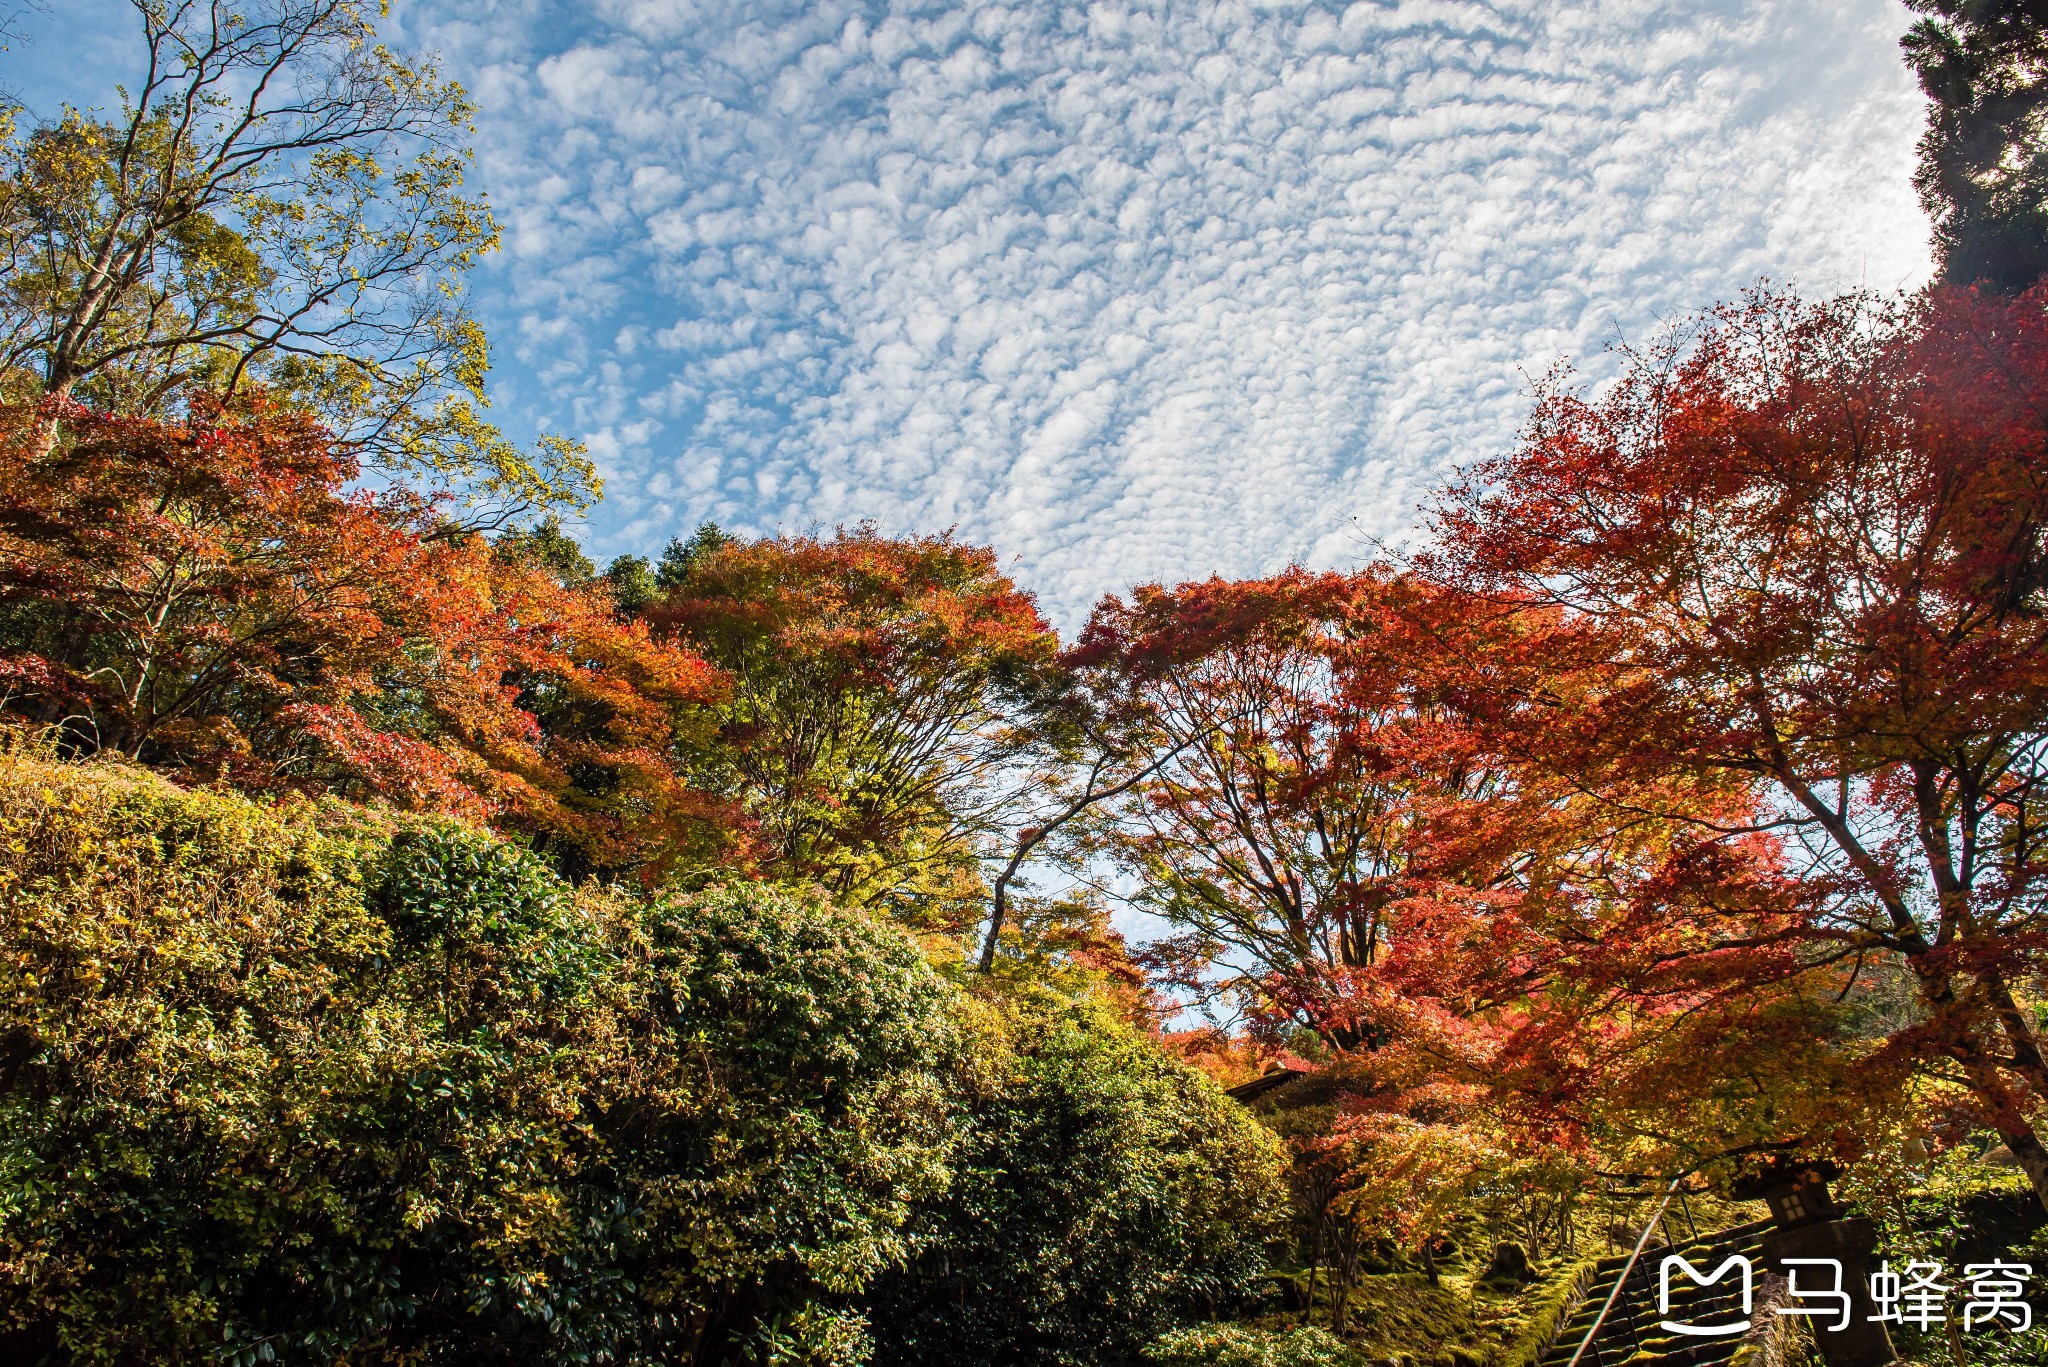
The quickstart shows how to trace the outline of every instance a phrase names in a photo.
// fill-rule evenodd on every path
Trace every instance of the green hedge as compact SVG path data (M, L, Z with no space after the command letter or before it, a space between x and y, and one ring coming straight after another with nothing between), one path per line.
M12 1361L665 1361L703 1349L737 1360L752 1338L795 1323L818 1344L860 1345L859 1320L827 1305L900 1256L912 1203L946 1183L959 1038L954 997L901 934L809 901L753 886L647 905L567 887L527 854L462 828L383 821L343 807L265 807L116 770L70 768L0 757L0 1001L0 1260L0 1355Z
M1005 1001L989 1026L1000 1042L982 1053L1000 1063L975 1087L956 1179L942 1201L921 1211L927 1247L915 1264L884 1279L875 1293L879 1365L947 1363L951 1367L1100 1367L1133 1360L1162 1329L1238 1309L1265 1266L1269 1243L1286 1211L1278 1139L1210 1081L1165 1058L1151 1043L1101 1014L1047 994Z
M929 1361L1071 1361L1092 1335L1130 1342L1226 1299L1258 1266L1261 1210L1278 1209L1271 1141L1210 1086L1101 1013L1053 1000L984 1004L946 983L897 929L759 884L651 899L567 886L525 851L470 830L327 803L259 804L113 767L64 765L0 750L0 1359L12 1362L293 1363L673 1362L854 1364L952 1335L978 1352ZM1003 1298L964 1338L928 1302L934 1267Z
M1302 1327L1287 1331L1264 1330L1249 1325L1217 1324L1180 1329L1161 1336L1145 1350L1145 1360L1160 1367L1363 1367L1365 1359L1322 1328Z

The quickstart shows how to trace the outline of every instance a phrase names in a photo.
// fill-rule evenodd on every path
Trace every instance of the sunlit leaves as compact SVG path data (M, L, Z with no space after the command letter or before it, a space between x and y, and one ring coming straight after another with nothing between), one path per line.
M1505 690L1493 710L1500 736L1531 764L1615 801L1625 785L1659 783L1672 798L1734 781L1757 794L1755 814L1695 812L1693 906L1753 933L1636 950L1638 982L1685 964L1757 1039L1800 1055L1816 1019L1793 1009L1800 991L1821 1004L1875 970L1910 975L1925 1015L1887 1025L1864 1074L1873 1105L1913 1073L1927 1086L1965 1085L2048 1197L2048 1162L2024 1117L2048 1085L2023 1002L2043 944L2042 786L2048 733L2048 644L2041 614L2048 333L2038 293L2008 302L1943 289L1905 306L1852 297L1815 304L1762 292L1629 361L1618 384L1587 397L1557 378L1545 388L1522 445L1450 499L1441 522L1451 564L1473 592L1511 591L1562 609L1565 623L1543 668L1573 684ZM1724 874L1777 864L1777 884ZM1677 803L1650 797L1641 810L1683 817ZM1777 1114L1781 1130L1827 1122ZM1832 1075L1822 1049L1803 1063Z
M524 506L587 502L595 493L595 474L580 446L555 436L521 452L482 417L489 347L463 304L462 276L498 239L483 201L463 193L471 104L430 62L408 61L376 43L372 9L353 0L256 0L244 5L137 2L147 76L111 116L69 108L7 139L0 176L0 380L123 414L172 417L193 394L259 384L315 412L369 471L456 494L483 521Z
M916 919L941 923L979 919L981 842L1001 821L993 806L1032 739L1020 722L1050 669L1058 644L1031 599L999 570L994 553L941 536L894 539L865 527L825 537L787 537L748 542L703 534L665 559L659 577L667 595L644 610L660 635L681 641L726 672L732 683L700 776L705 786L734 797L758 826L769 871L820 883L851 904L893 906Z
M395 493L380 498L352 488L359 466L304 415L249 389L231 403L197 396L188 422L114 416L55 399L0 414L0 658L8 662L7 712L62 729L77 749L118 751L179 775L255 789L329 792L498 821L558 841L587 867L634 868L724 846L724 809L684 783L673 747L677 709L707 703L721 690L716 672L685 650L652 640L645 625L620 620L602 586L566 583L446 527L434 507Z

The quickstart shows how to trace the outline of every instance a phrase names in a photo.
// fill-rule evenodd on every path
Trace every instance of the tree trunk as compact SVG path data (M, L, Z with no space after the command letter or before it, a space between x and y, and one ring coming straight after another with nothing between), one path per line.
M2000 1135L2026 1175L2040 1204L2048 1211L2048 1149L2044 1147L2031 1126L2022 1121L2016 1129L2009 1130L2000 1126Z
M1971 1089L1987 1112L1986 1119L2001 1137L2027 1177L2038 1202L2048 1212L2048 1154L2014 1093L1999 1073L1999 1066L1972 1037L1950 1044L1948 1052L1965 1069Z
M1890 915L1923 997L1936 1021L1956 1026L1948 1052L1964 1067L1972 1089L1989 1112L1988 1118L2025 1172L2043 1210L2048 1212L2048 1157L2021 1103L2000 1070L2009 1065L2038 1097L2048 1093L2048 1070L2029 1024L1995 965L1976 973L1967 986L1959 990L1953 969L1933 957L1917 925L1903 905L1872 879ZM1950 831L1950 816L1941 799L1938 768L1929 760L1914 765L1919 841L1940 910L1939 945L1955 949L1952 937L1980 934L1972 913L1972 890L1967 871L1958 871ZM1987 1002L2010 1051L2010 1064L2002 1065L1979 1033L1974 1011Z
M1952 1032L1945 1051L1963 1068L1970 1089L1985 1109L1985 1119L2000 1135L2027 1176L2038 1202L2048 1212L2048 1156L2021 1104L2001 1073L2001 1062L1986 1049L1972 1011L1959 991L1953 972L1936 957L1911 921L1895 910L1894 921L1904 925L1899 937L1907 966L1914 975L1921 998L1934 1022ZM1980 1009L1988 997L1998 1032L2006 1037L2021 1076L2040 1091L2045 1074L2038 1046L2003 981L1988 973L1978 980L1976 1006Z
M1303 1325L1308 1326L1313 1324L1314 1296L1323 1243L1323 1228L1322 1223L1319 1218L1314 1227L1310 1248L1309 1276L1305 1298L1304 1316Z
M1331 1331L1341 1338L1348 1330L1349 1297L1357 1279L1357 1268L1363 1244L1362 1234L1355 1225L1348 1225L1337 1241L1333 1268Z

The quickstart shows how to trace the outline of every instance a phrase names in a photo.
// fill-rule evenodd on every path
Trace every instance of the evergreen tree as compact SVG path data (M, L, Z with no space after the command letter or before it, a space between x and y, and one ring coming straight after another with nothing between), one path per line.
M665 549L655 573L656 582L662 592L671 593L681 586L693 566L705 555L735 540L714 523L707 521L699 526L689 539L673 538Z
M1953 284L1981 283L2002 293L2019 294L2048 272L2048 138L2044 138L2044 119L2048 119L2048 0L1906 0L1922 16L1901 43L1931 103L1927 128L1921 140L1915 183L1933 223L1942 273Z
M628 554L617 557L609 564L604 575L621 619L631 618L648 603L660 595L653 568L645 558Z
M596 576L595 566L583 553L578 542L564 530L559 516L549 515L526 529L512 529L500 534L493 544L499 559L504 563L527 566L545 572L566 588L588 585Z

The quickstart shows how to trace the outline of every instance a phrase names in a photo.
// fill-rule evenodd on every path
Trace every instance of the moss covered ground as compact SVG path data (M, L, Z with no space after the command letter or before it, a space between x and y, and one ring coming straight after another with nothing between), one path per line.
M1351 1291L1349 1324L1341 1342L1345 1357L1331 1360L1358 1364L1393 1363L1403 1367L1524 1367L1542 1354L1585 1262L1559 1258L1543 1269L1536 1280L1514 1290L1490 1285L1460 1271L1443 1272L1434 1286L1423 1272L1400 1271L1362 1277ZM1282 1336L1312 1320L1318 1326L1328 1326L1331 1309L1323 1286L1318 1285L1312 1307L1274 1309L1244 1323L1265 1335ZM1307 1284L1304 1273L1286 1298L1300 1305Z

